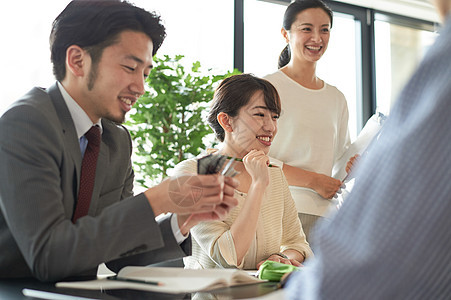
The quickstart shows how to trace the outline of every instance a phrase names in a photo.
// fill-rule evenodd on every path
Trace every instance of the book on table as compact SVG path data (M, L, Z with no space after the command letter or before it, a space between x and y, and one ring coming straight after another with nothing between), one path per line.
M56 287L65 288L73 288L97 290L118 289L132 289L175 294L180 293L189 293L203 291L208 291L220 288L248 284L259 283L264 281L252 275L245 271L237 269L208 269L196 270L180 268L164 267L151 267L130 266L122 268L117 275L111 278L105 278L87 281L61 282L56 283Z

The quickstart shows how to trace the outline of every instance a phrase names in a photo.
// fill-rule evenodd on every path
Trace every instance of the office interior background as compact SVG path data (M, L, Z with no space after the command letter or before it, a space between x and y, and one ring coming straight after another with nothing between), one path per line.
M439 18L429 0L343 0L339 1L326 1L334 11L334 21L328 50L318 64L318 76L327 82L338 87L346 96L350 113L350 138L355 139L367 120L377 111L388 115L391 107L404 84L436 37L439 29ZM284 11L290 0L132 0L135 4L149 10L155 10L161 15L167 28L167 38L157 56L183 54L187 65L194 61L200 61L202 67L221 74L236 67L241 71L263 76L276 70L278 56L285 44L280 32ZM15 100L34 86L48 87L54 82L50 60L48 40L52 21L70 0L17 0L3 3L0 18L2 45L0 49L1 87L0 115Z

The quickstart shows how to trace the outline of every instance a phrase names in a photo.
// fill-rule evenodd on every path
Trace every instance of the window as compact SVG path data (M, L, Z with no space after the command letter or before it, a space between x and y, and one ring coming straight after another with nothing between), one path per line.
M366 8L337 1L326 1L334 11L335 16L329 48L318 64L318 76L337 87L346 95L350 112L350 136L355 137L377 108L382 112L387 113L408 78L437 35L432 22L381 12L382 0L367 5L380 5L373 8ZM186 64L199 60L203 68L211 68L215 72L222 73L235 67L262 77L276 70L278 57L285 44L280 32L284 11L291 0L174 0L170 1L156 0L134 0L135 4L149 10L155 10L161 14L167 28L168 37L157 55L184 55ZM0 88L3 92L0 104L0 115L15 100L34 86L48 87L54 81L50 59L48 40L52 21L70 0L22 1L8 1L0 12L0 22L3 43L0 49L0 66L3 71L0 77ZM405 1L392 1L398 5ZM414 10L419 8L409 2ZM361 1L347 1L359 4Z
M202 68L210 68L219 73L224 73L229 70L233 70L233 21L233 0L183 0L161 1L136 0L132 2L138 6L150 11L156 11L161 15L167 30L167 37L157 55L160 57L166 54L171 56L178 55L185 55L184 61L191 65L191 62L200 61Z
M362 98L361 89L361 63L360 22L354 19L352 15L340 13L334 13L334 22L328 48L325 54L317 64L317 75L328 83L337 87L345 96L348 104L349 116L349 128L351 140L354 140L362 127L361 118L357 118L360 114Z
M352 140L356 137L369 118L378 110L388 115L391 106L402 88L427 50L435 40L434 26L432 22L398 15L342 2L361 3L357 1L326 1L334 12L334 24L328 49L325 55L318 63L317 72L318 76L341 90L347 98L350 115L349 127ZM278 55L285 45L280 33L284 11L291 0L235 0L236 4L243 3L244 18L243 67L244 71L263 76L276 70ZM409 13L419 13L418 5L402 3L398 1L393 3L392 9L401 5ZM377 5L377 9L385 9L381 2L375 2L370 5ZM430 8L428 3L428 9L424 13L427 18L431 18Z
M388 115L392 106L395 102L397 97L426 52L433 43L437 35L433 30L433 26L427 26L419 27L417 23L413 26L396 18L381 14L375 14L375 46L376 86L376 103L378 111Z
M286 45L281 33L283 18L286 6L257 0L244 0L244 72L252 73L257 76L264 76L277 70L279 54Z

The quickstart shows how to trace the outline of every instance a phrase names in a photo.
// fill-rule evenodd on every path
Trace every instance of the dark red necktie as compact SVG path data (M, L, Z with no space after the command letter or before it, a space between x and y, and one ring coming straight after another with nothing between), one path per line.
M96 168L98 155L99 153L101 137L100 128L97 126L92 126L91 128L85 135L88 141L87 148L86 148L82 162L78 199L74 215L73 216L72 221L74 224L76 220L81 217L87 215L91 201L92 195L95 179Z

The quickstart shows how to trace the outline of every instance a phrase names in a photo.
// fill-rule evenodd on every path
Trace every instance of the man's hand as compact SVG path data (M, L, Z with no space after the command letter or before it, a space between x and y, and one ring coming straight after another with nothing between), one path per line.
M232 178L226 178L215 173L214 175L185 175L167 178L163 182L156 186L151 188L144 192L156 216L162 213L166 213L170 212L182 215L199 214L196 218L192 217L199 222L202 220L224 218L232 208L238 204L238 201L233 197L235 188L238 186L238 182Z
M215 207L213 211L209 212L201 213L193 213L189 215L177 215L178 219L178 223L182 234L185 235L189 232L189 230L200 222L204 221L223 220L227 217L231 209L237 205L238 201L233 197L234 193L234 189L238 186L238 181L230 177L224 177L224 195L223 202Z

